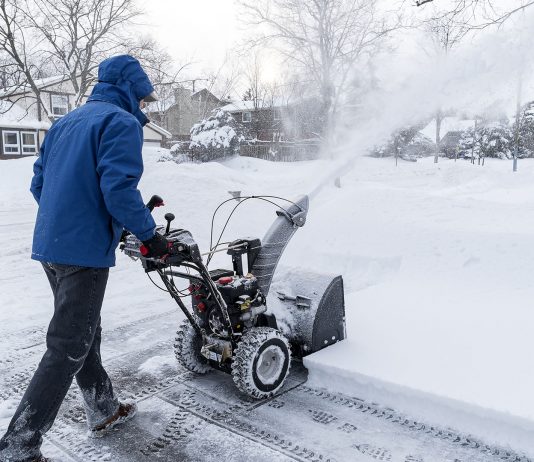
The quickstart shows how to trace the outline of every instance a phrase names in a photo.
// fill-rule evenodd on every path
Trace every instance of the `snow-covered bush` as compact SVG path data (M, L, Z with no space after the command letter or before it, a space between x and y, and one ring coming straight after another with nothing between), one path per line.
M513 155L513 141L514 143L513 131L507 123L501 122L495 122L482 125L475 130L473 127L463 131L458 146L458 158L475 158L475 159L488 157L504 159L510 159Z
M518 157L522 158L529 157L534 157L534 102L530 102L523 107L520 119L518 151Z
M161 154L157 160L157 162L174 162L179 164L193 161L189 148L190 142L180 141L173 144L170 149L166 150Z
M231 113L216 108L209 117L194 125L190 131L191 137L190 150L194 159L204 162L218 158L230 156L236 154L239 148L240 143L246 140L246 129L232 117Z
M418 158L430 156L434 153L434 148L435 144L430 139L419 132L417 128L413 127L395 132L387 142L381 146L375 147L371 152L371 156L376 157L391 157L397 155L401 158L408 160L414 160Z

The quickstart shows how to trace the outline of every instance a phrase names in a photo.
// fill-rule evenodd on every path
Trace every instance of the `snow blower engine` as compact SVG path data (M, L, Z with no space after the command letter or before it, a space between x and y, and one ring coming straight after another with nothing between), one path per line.
M271 196L233 197L223 202L216 210L212 219L212 240L209 252L202 255L189 230L170 228L175 215L169 213L164 216L168 225L157 227L156 231L166 237L169 243L169 253L160 259L144 258L141 243L134 235L124 232L121 249L130 257L141 262L149 278L154 272L159 275L164 287L182 310L186 318L178 330L174 347L177 359L188 370L202 375L214 368L231 374L238 389L251 397L259 399L274 395L282 386L289 372L291 355L301 358L345 338L345 316L343 282L342 277L308 272L301 269L276 270L280 258L287 244L298 228L305 224L309 205L309 197L303 196L294 202ZM268 202L277 207L277 217L262 241L257 238L242 238L229 243L219 242L236 208L249 199L256 199ZM216 244L213 246L213 225L216 214L221 207L234 199L238 201L231 213ZM223 251L232 257L232 269L207 269L214 254ZM163 204L163 199L154 195L147 205L150 210ZM186 279L186 289L179 289L174 279ZM185 297L191 297L191 308L186 307ZM273 201L281 200L290 205L283 207ZM246 255L246 272L243 260Z

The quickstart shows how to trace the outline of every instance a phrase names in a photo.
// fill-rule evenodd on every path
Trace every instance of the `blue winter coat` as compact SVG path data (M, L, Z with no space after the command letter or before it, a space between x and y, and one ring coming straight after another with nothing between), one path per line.
M115 253L123 228L132 232L141 240L146 240L154 235L155 223L141 196L137 186L143 172L142 151L143 135L142 126L149 121L139 108L139 101L154 91L150 81L137 60L129 56L119 56L103 61L99 67L98 82L86 104L63 117L52 126L45 138L39 157L35 163L31 191L39 205L33 240L32 258L40 261L94 267L109 267L115 265Z

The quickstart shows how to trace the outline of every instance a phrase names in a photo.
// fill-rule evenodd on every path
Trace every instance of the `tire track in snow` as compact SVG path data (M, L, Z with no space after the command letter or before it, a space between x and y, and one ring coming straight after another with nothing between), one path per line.
M355 398L341 394L332 393L325 390L305 386L299 387L299 391L311 396L315 397L337 406L353 409L358 412L367 414L379 419L388 421L412 432L428 435L439 440L446 441L453 445L464 449L468 448L496 460L508 462L533 462L531 459L514 451L484 443L482 440L457 432L452 429L447 429L436 426L428 425L410 418L406 415L398 412L390 408L381 406L375 403L370 403L358 398ZM363 453L371 451L371 449L362 446L357 448Z
M46 342L46 329L41 326L33 326L9 334L3 337L2 344L9 345L4 349L2 357L0 355L0 375L7 370L11 370L19 364L23 363L26 365L33 357L37 360L39 356L43 354L43 347ZM176 309L171 310L149 316L123 324L107 331L103 330L103 348L105 349L110 345L110 341L115 340L122 343L126 337L134 337L135 334L146 332L146 325L151 322L166 318L176 313ZM120 339L116 338L120 334ZM32 361L36 364L37 361Z
M136 351L120 351L105 363L117 390L141 402L156 397L176 407L175 413L160 435L131 450L148 459L167 453L176 445L183 447L193 438L199 438L200 419L211 425L236 434L292 460L314 462L369 459L399 462L426 462L433 460L412 452L399 459L388 444L394 441L375 439L364 432L374 429L384 437L391 428L400 428L401 446L404 438L419 441L429 452L428 445L445 446L454 454L457 461L512 462L534 462L529 458L511 450L487 444L483 441L447 428L429 425L389 408L354 397L302 385L302 376L280 395L268 400L254 401L246 399L235 390L231 378L216 372L211 379L199 378L181 368L177 362L154 374L142 374L138 369L146 360L171 350L172 339L155 343ZM69 392L56 424L49 433L49 440L77 460L100 462L114 460L112 449L100 446L80 434L85 418L79 391L74 386ZM6 380L0 391L0 399L21 397L33 372L33 365L16 373ZM343 449L350 459L332 456L326 446L309 437L318 426L328 439L351 441ZM135 326L146 322L146 318L112 329L119 343L127 333L135 331ZM291 435L283 434L278 418L296 419L298 427ZM191 426L181 425L188 414L194 416L196 424ZM148 317L163 319L166 313Z

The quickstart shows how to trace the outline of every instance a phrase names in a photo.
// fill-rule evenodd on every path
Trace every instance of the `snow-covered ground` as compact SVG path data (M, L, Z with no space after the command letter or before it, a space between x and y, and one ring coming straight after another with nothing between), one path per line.
M448 425L534 456L534 443L528 434L534 430L533 313L530 303L534 298L534 262L528 241L534 234L534 161L520 161L519 172L512 174L510 162L487 160L484 167L441 159L437 166L430 159L396 165L391 159L354 158L354 168L343 177L340 190L329 183L312 201L307 225L298 231L283 257L282 264L342 274L346 285L348 339L306 359L312 385L376 401L438 424ZM290 198L311 191L333 166L327 161L281 164L241 158L201 165L154 162L160 154L152 148L146 152L145 174L140 187L146 199L156 193L165 198L166 207L155 212L158 222L169 210L176 214L176 225L190 230L204 250L208 246L211 215L217 204L231 196L227 192L239 190L244 194L271 194ZM50 291L39 264L29 259L36 207L28 191L33 159L1 162L0 168L0 238L3 244L0 304L0 359L9 356L14 333L31 326L45 326L51 314ZM176 307L170 298L149 283L138 264L119 254L117 267L112 270L103 312L104 329L118 328L125 322L143 318L147 313L163 315ZM250 200L237 211L225 235L229 238L257 235L261 237L275 216L271 206ZM160 352L138 369L140 374L171 366L166 352ZM169 335L149 326L130 341L132 351L146 340ZM7 401L0 402L0 431L4 428L15 404ZM227 265L226 256L218 256L221 265ZM226 218L223 211L216 227Z

